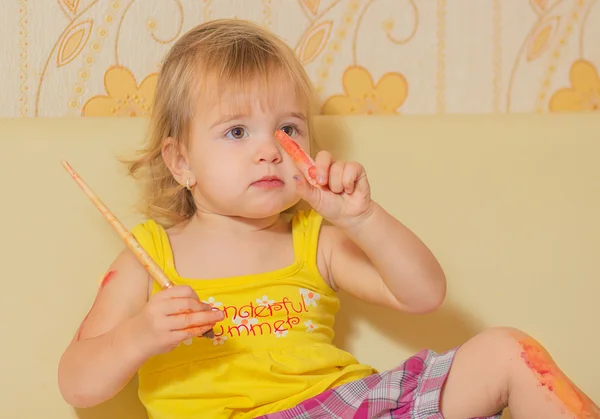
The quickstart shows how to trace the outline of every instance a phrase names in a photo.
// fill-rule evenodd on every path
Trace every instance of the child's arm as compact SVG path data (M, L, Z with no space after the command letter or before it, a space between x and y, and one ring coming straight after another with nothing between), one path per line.
M303 177L296 180L300 195L334 226L323 226L320 241L320 270L334 289L338 287L362 299L404 311L418 313L428 312L439 306L445 297L446 287L445 275L433 254L412 232L371 199L370 188L364 168L359 163L334 161L328 152L322 151L315 157L315 167L317 186L310 185Z
M112 264L89 313L83 321L77 333L65 351L59 363L58 380L60 390L66 402L77 407L89 407L110 399L122 389L145 361L151 356L170 350L189 337L202 335L223 317L221 312L210 312L210 306L201 303L193 289L183 286L176 286L160 292L148 301L149 287L152 283L147 272L131 252L126 249Z
M112 397L130 380L144 360L137 347L134 336L131 332L131 318L141 310L147 300L148 290L148 275L130 252L124 250L111 265L90 312L85 318L73 339L65 351L59 363L58 378L59 388L65 400L70 404L77 407L88 407L104 401Z
M344 227L323 226L321 234L320 246L325 264L324 275L334 289L340 288L357 297L373 303L412 313L425 313L438 307L445 297L446 287L445 275L436 258L417 236L380 206L373 202L371 213L356 224Z

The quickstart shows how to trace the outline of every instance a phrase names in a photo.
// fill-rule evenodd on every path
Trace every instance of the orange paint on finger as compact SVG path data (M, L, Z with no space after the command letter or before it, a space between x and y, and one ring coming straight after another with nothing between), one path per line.
M523 350L521 356L529 368L534 372L539 383L554 395L568 411L574 414L576 419L596 419L600 417L600 411L596 405L571 382L568 377L564 374L553 360L550 355L535 339L530 337L518 340Z
M288 155L292 158L295 163L304 173L309 179L316 179L316 167L314 162L310 156L294 141L284 132L278 129L275 133L275 137Z

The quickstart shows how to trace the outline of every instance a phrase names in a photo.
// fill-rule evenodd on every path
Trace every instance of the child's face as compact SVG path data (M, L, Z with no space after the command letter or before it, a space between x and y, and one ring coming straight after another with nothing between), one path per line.
M289 208L299 201L293 176L301 174L291 159L280 147L274 136L275 130L282 129L305 150L309 152L309 138L305 111L296 98L292 84L284 81L276 84L268 100L261 101L261 91L250 92L249 100L244 96L233 102L248 103L249 107L242 107L242 111L231 106L231 94L246 95L242 92L225 94L219 102L209 103L201 98L196 103L198 111L191 122L187 162L197 183L194 189L194 195L200 210L232 216L259 218L271 216Z

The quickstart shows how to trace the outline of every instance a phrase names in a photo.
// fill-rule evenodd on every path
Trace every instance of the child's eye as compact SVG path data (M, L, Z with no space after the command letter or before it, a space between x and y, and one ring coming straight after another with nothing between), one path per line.
M246 133L244 128L240 127L235 127L231 129L226 133L226 137L234 139L243 139Z
M287 125L280 128L280 129L289 136L292 137L298 133L298 132L297 128L291 125Z

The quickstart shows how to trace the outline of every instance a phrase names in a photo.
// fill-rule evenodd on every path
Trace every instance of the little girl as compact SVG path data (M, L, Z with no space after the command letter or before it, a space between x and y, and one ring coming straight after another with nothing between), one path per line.
M431 252L416 236L371 198L367 174L359 163L334 160L326 150L316 153L314 179L305 175L278 143L274 134L281 129L302 148L315 154L312 119L317 101L304 70L286 44L254 24L237 20L216 20L197 26L177 41L163 63L154 99L149 142L129 167L132 174L145 179L144 200L147 220L132 229L136 238L176 285L162 291L128 249L123 251L110 266L94 304L59 363L59 385L64 399L73 406L90 407L113 397L138 372L140 398L151 419L206 418L448 418L497 417L508 406L514 419L600 418L599 409L561 371L537 341L517 330L497 328L481 333L459 347L442 354L424 350L389 371L380 373L332 344L334 318L340 304L335 293L339 288L367 301L403 312L424 313L436 309L445 298L445 275ZM311 209L295 208L301 200Z

